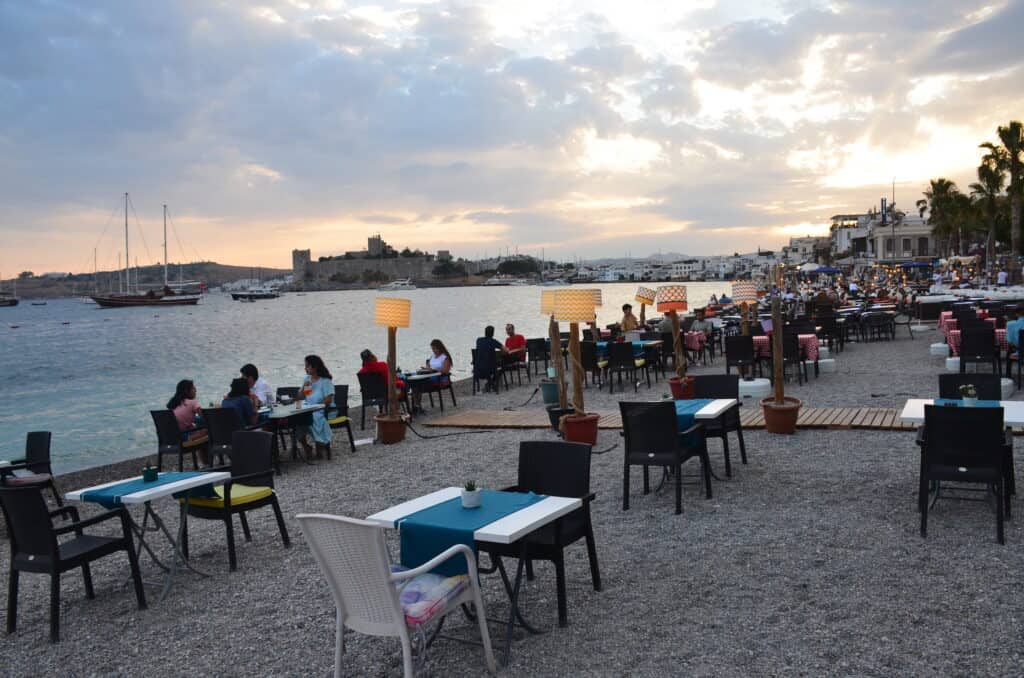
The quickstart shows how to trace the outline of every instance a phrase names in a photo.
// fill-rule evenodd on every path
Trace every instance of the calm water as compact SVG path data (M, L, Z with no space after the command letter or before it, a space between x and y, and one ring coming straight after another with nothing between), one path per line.
M310 352L322 355L337 384L352 383L353 402L357 401L358 352L367 347L386 359L386 329L373 326L373 290L295 294L251 304L233 302L228 295L208 295L198 307L103 309L75 300L52 300L45 306L32 306L26 301L16 308L0 308L0 460L22 456L26 431L52 430L55 471L63 472L141 456L155 450L155 434L148 410L164 407L179 379L194 379L202 404L220 400L243 363L253 362L273 387L299 385L303 376L303 357ZM429 340L439 337L452 351L456 376L469 375L470 349L486 324L493 324L503 339L505 322L512 321L526 337L547 336L546 318L538 314L541 286L422 289L389 294L412 299L412 326L398 332L398 365L410 369L423 363L429 352ZM600 325L619 320L621 304L632 300L636 283L591 285L602 289L605 306L598 313ZM691 305L727 291L729 283L689 283Z

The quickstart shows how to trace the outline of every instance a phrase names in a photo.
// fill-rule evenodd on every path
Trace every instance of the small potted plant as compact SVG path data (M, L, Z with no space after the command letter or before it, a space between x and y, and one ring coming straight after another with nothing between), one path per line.
M465 483L461 493L461 502L463 508L478 508L481 504L481 492L474 480L470 480Z
M964 407L971 407L976 405L978 400L976 387L972 384L962 384L959 388Z
M157 467L147 464L142 470L142 477L144 482L153 482L157 481L158 477L158 471Z

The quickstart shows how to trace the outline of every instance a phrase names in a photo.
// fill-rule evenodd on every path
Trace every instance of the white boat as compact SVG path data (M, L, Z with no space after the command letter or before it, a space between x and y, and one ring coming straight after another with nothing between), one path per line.
M569 286L570 284L565 280L560 278L556 278L558 279L547 280L540 283L541 286L550 287L554 287Z
M232 299L238 301L250 301L279 298L280 293L277 289L267 286L253 286L244 291L231 293Z
M418 289L410 279L406 278L404 279L397 279L379 288L380 291L392 291L413 290Z

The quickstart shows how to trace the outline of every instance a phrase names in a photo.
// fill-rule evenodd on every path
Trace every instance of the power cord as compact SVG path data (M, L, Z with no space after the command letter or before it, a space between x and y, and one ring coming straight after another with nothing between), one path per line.
M494 433L494 430L478 430L460 431L435 435L424 435L418 432L413 426L411 422L407 420L405 423L409 430L418 437L422 439L436 439L453 436L473 434Z
M519 408L524 407L529 404L536 395L541 389L537 387L526 401L521 404L517 406L508 406L502 409L505 411L513 411Z

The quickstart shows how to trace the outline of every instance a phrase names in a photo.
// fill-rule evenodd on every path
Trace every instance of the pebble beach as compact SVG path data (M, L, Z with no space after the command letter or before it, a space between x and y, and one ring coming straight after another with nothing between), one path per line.
M630 510L622 511L622 443L618 431L600 431L591 473L592 507L603 591L594 592L582 541L567 549L568 627L557 628L553 567L538 562L535 580L526 583L520 603L528 619L547 632L533 637L517 630L508 666L499 666L499 675L562 676L1021 675L1024 671L1024 615L1018 606L1024 581L1024 528L1018 515L1006 523L1006 546L996 543L994 511L989 503L940 499L930 514L928 538L919 537L916 497L919 454L911 431L804 430L790 437L745 430L748 464L742 465L732 436L733 478L726 480L719 440L708 441L714 471L713 499L706 500L695 477L684 488L682 515L674 515L672 487L643 496L639 472L633 471ZM123 554L92 564L96 600L87 600L79 572L62 576L61 643L48 643L48 577L21 576L18 631L0 641L0 674L12 676L329 676L333 670L335 612L332 597L293 516L304 511L362 517L408 499L473 478L487 488L514 484L519 441L556 438L551 429L470 431L418 425L441 414L430 409L399 445L362 445L353 454L336 434L333 461L288 464L275 483L293 545L283 549L270 508L250 513L253 541L238 540L238 571L229 573L222 523L190 520L191 562L209 577L180 572L166 600L148 587L149 609L137 610ZM896 341L849 344L835 356L838 370L786 388L810 407L901 407L908 397L936 397L944 359L929 355L928 344L942 339L934 329L909 338L903 327ZM396 640L348 634L343 674L353 676L401 676L401 650ZM428 651L424 672L434 676L477 676L486 674L481 648L440 639ZM541 409L533 384L472 396L468 381L457 383L458 409ZM139 474L143 459L57 476L62 492ZM638 390L587 389L587 410L615 411L620 400L658 400L669 393L666 381ZM504 618L509 607L499 577L481 578L488 617ZM476 625L455 614L444 627L449 634L475 639ZM168 501L153 505L174 530L177 509ZM491 623L491 635L500 661L504 627ZM144 578L155 581L160 573L144 555L141 561ZM0 548L0 573L9 571L7 536ZM722 373L725 359L691 372ZM355 408L355 438L373 436L370 428L360 431ZM81 504L83 517L100 512L93 504ZM683 473L696 474L697 461L690 461ZM397 560L397 535L387 535Z

